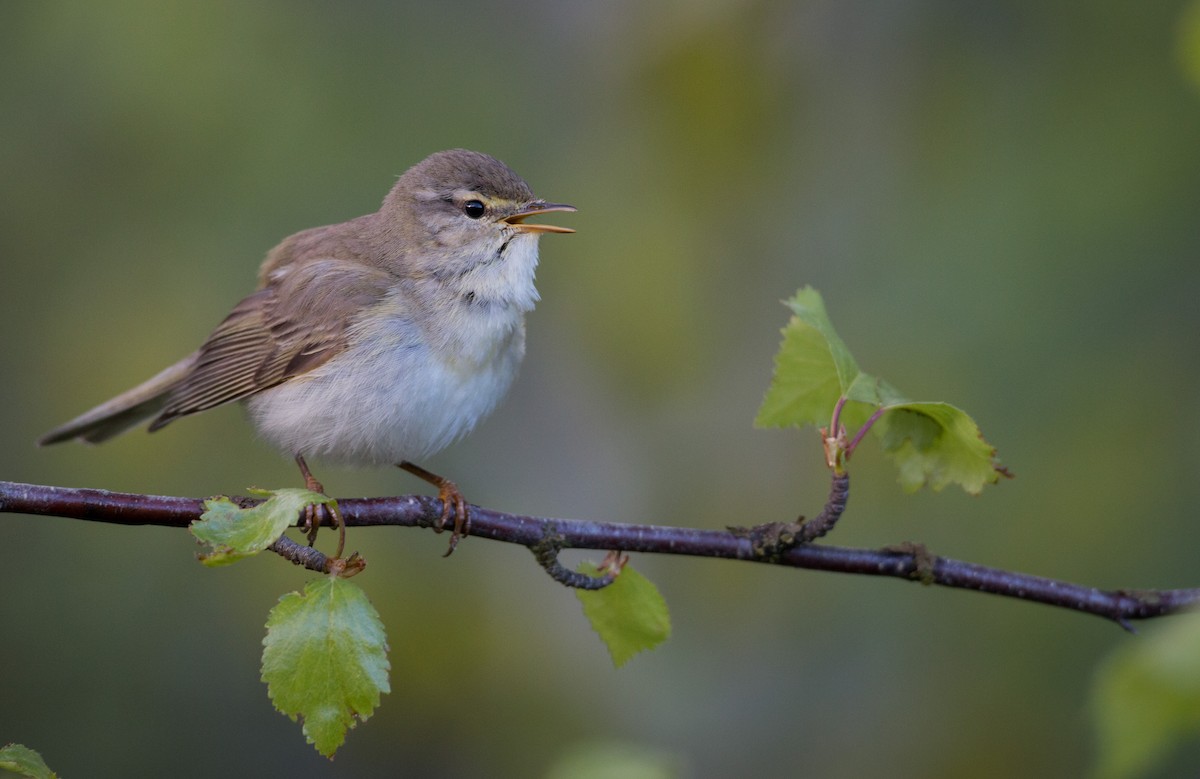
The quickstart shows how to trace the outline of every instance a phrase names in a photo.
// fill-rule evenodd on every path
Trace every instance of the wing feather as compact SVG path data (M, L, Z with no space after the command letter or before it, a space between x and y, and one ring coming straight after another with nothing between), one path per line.
M389 273L361 263L328 258L284 267L271 276L265 287L242 300L202 345L188 375L173 390L159 416L149 426L154 431L177 418L246 397L306 373L322 365L346 348L348 333L354 323L382 301L395 280Z

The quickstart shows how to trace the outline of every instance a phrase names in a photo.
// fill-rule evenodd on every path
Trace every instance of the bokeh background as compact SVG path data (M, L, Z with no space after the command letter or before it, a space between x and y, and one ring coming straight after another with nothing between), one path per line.
M860 364L919 398L952 401L972 413L1018 478L984 492L902 495L889 464L870 445L854 459L855 492L834 543L875 547L915 539L940 554L1112 588L1198 585L1199 499L1200 85L1185 42L1200 10L1180 2L552 2L171 4L123 2L4 2L0 23L0 479L197 496L297 483L293 465L258 441L234 407L94 447L34 448L37 435L187 354L251 287L263 253L288 233L373 211L398 174L432 151L461 145L508 161L543 197L575 203L577 235L543 239L542 303L530 319L528 358L511 398L474 436L424 465L457 479L472 502L521 513L711 528L791 518L818 510L828 486L814 433L752 429L786 312L779 302L804 283L818 287ZM672 641L615 672L569 592L550 581L523 549L470 539L443 561L444 536L402 529L357 530L350 543L371 561L364 585L389 627L393 691L330 764L305 744L297 726L271 709L257 671L266 610L307 575L275 559L202 570L184 532L0 515L0 739L36 747L62 776L562 776L606 761L586 755L632 753L686 776L987 777L1080 775L1094 759L1087 700L1098 663L1134 639L1102 620L1017 602L896 582L692 559L636 558L673 607ZM394 494L424 489L401 472L318 470L336 496ZM1200 751L1178 752L1162 776L1192 774Z

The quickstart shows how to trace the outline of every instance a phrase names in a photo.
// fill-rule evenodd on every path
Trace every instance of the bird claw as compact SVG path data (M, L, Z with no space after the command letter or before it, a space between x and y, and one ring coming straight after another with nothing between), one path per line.
M323 504L308 504L304 510L304 522L303 526L309 547L313 546L317 537L319 529L322 523L333 525L334 523L329 511ZM297 456L295 460L300 469L305 482L306 489L321 495L325 495L325 488L312 474L303 456Z
M304 526L309 548L314 545L320 527L322 522L338 529L338 542L335 557L340 558L344 550L345 544L345 524L340 513L335 504L326 504L322 503L306 505L304 515ZM313 476L303 456L297 455L295 459L303 475L307 490L322 495L326 495L324 486Z
M452 554L461 539L469 534L470 517L468 506L463 495L454 482L443 478L439 484L439 496L443 505L441 516L435 526L435 531L440 533L444 531L448 520L453 516L453 526L448 548L442 557L447 557Z
M334 516L327 506L323 504L308 504L304 510L304 521L302 527L309 546L314 546L318 534L319 528L323 525L334 527L340 526L338 518Z
M469 535L470 518L468 506L464 497L454 482L431 472L411 462L405 461L398 464L400 468L437 487L442 504L442 513L433 526L435 532L443 532L448 522L453 515L453 528L448 548L443 556L447 557L452 554L461 539Z

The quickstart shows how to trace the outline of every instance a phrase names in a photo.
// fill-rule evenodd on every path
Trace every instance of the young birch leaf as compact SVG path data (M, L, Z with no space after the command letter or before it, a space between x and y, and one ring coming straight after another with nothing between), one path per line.
M294 721L302 717L304 735L320 754L331 758L344 740L346 731L371 716L383 693L389 692L386 636L379 616L361 589L345 579L331 576L310 581L303 593L289 593L281 598L268 617L262 664L262 676L275 707Z
M828 425L834 407L838 400L859 378L861 372L845 345L833 329L819 293L810 287L804 287L786 303L795 313L783 330L783 341L776 356L774 375L755 421L758 427L796 427Z
M57 775L50 770L39 753L23 745L10 743L0 749L0 770L11 772L32 779L57 779Z
M1157 625L1135 643L1124 646L1105 663L1093 685L1091 708L1100 747L1097 776L1108 779L1143 776L1174 746L1195 738L1200 729L1200 612L1175 618L1169 624Z
M655 585L627 564L613 583L599 590L575 590L587 619L606 645L615 667L620 667L639 652L654 648L670 636L670 621L667 605ZM585 562L579 566L578 571L596 577L601 573L596 566Z
M904 491L914 492L927 483L935 492L954 482L971 494L978 494L986 484L996 483L1002 473L995 458L995 449L983 439L982 434L973 419L964 412L949 404L938 402L908 402L890 406L875 427L883 449L895 462L900 472L899 480Z
M839 384L843 392L856 380L860 372L857 363L834 328L828 315L821 294L810 286L803 287L786 303L800 321L820 333L828 350L838 377Z
M212 551L200 556L201 563L212 567L227 565L259 553L280 537L287 528L293 525L304 507L311 504L337 504L332 498L305 489L290 488L271 491L250 490L255 493L269 496L267 500L255 506L243 509L224 497L207 500L205 504L206 510L189 528L196 538L212 547Z

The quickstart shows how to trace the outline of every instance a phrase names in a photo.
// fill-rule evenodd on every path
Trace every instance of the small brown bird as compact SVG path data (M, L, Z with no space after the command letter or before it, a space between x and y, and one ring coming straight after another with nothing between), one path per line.
M308 456L353 464L395 464L437 486L444 506L439 529L453 514L451 549L468 526L467 506L455 483L413 465L468 433L491 412L510 388L525 350L525 316L539 298L534 284L540 234L574 232L568 228L525 222L532 216L575 208L537 199L523 180L499 159L462 149L436 153L403 173L376 213L294 234L269 252L261 268L257 290L241 301L197 350L150 379L41 437L42 446L72 439L101 443L149 418L152 432L181 417L237 400L245 402L258 433L297 461L310 489L324 492L305 463Z

